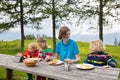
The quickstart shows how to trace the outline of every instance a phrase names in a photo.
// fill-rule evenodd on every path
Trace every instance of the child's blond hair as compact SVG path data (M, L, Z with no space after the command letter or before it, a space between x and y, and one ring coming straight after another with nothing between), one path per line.
M39 45L41 43L45 43L45 47L46 49L48 45L47 44L47 40L43 37L39 37L37 40L37 44Z
M37 40L38 44L40 42L47 42L47 40L45 38L41 37L40 36Z
M94 52L100 51L104 51L105 49L105 47L102 40L93 40L95 41L91 41L90 44L90 49Z
M33 42L29 44L28 47L28 48L37 49L37 44L34 42Z

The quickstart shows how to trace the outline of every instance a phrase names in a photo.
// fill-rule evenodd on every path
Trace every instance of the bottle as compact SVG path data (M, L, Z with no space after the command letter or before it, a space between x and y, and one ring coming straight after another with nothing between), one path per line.
M64 61L64 70L69 71L70 71L70 64L66 61Z

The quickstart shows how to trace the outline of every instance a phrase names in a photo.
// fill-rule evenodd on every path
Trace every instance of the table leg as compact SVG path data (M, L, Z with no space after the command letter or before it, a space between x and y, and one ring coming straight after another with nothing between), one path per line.
M13 80L13 70L9 69L6 69L6 74L7 80Z

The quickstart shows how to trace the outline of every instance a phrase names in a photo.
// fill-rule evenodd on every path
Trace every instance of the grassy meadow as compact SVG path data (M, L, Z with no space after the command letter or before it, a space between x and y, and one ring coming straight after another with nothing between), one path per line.
M25 46L24 50L21 51L20 46L20 40L15 40L13 41L0 41L0 54L17 55L15 54L18 52L22 52L22 53L27 49L27 45L32 42L36 42L36 40L25 40ZM118 64L117 67L120 68L120 55L119 57L120 53L120 46L107 45L106 43L106 52L110 53L112 57L114 57L117 61ZM78 46L80 51L81 60L80 63L84 63L83 62L85 59L87 55L90 51L89 47L89 43L85 42L83 42L77 41ZM13 80L27 80L27 74L25 72L15 71L14 70L14 75ZM0 68L0 80L6 80L6 72L4 68ZM52 41L52 39L46 39L48 40L48 44L52 46L53 46Z

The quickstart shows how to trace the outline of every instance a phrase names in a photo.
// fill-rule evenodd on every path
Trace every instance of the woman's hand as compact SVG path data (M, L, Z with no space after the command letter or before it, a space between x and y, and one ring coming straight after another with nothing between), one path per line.
M80 61L80 55L78 54L74 56L76 56L76 59L74 60L68 59L64 59L67 60L68 63L71 64L75 63Z
M58 54L54 54L56 55L50 59L58 59Z
M66 62L69 64L73 64L74 62L74 60L69 59L65 59L65 63Z
M70 64L73 64L74 62L74 61L70 59L71 60L68 60L69 65Z

